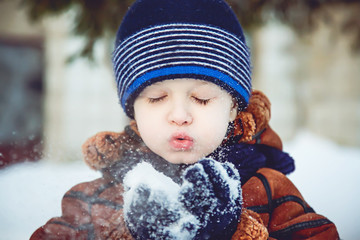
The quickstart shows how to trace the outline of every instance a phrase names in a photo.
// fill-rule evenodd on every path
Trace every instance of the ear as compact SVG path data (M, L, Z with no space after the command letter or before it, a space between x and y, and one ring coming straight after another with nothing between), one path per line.
M229 122L233 122L236 118L238 111L238 104L236 100L234 99L233 98L233 103L230 110L230 115Z

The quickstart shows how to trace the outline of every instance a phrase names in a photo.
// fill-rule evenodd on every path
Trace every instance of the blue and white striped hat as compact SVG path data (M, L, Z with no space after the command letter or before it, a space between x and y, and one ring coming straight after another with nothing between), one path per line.
M234 96L238 101L239 107L244 108L248 103L251 91L251 72L250 55L241 26L231 8L222 0L137 0L126 14L118 31L113 56L113 62L120 103L129 117L133 118L133 104L136 97L146 86L159 81L178 78L193 78L212 82L220 86Z

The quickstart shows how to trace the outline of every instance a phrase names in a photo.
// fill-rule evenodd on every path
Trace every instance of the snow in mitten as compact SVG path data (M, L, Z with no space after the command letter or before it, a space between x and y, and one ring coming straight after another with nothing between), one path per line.
M190 213L196 216L200 223L199 229L196 235L195 239L230 239L235 231L241 214L242 195L241 188L240 177L237 171L230 163L220 163L210 159L203 159L187 169L184 173L184 181L181 187L179 199Z
M149 163L143 162L136 166L133 170L129 171L125 177L124 182L125 189L124 200L124 213L127 226L135 239L194 239L198 226L198 219L183 208L182 204L177 200L180 188L172 179L157 171Z
M125 176L124 183L125 188L124 201L124 210L125 220L130 231L135 239L230 239L236 228L241 212L241 195L240 178L233 166L227 163L220 163L210 159L204 159L185 170L183 177L183 184L179 187L172 179L157 171L149 164L144 162L139 164Z

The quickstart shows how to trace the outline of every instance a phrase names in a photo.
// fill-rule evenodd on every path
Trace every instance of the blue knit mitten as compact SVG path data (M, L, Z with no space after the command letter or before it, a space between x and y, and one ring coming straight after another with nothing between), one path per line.
M180 190L179 200L183 203L184 207L199 220L199 227L195 239L230 239L236 230L237 225L241 214L242 194L241 189L240 176L231 163L220 163L210 159L203 159L186 170L183 177L184 181Z

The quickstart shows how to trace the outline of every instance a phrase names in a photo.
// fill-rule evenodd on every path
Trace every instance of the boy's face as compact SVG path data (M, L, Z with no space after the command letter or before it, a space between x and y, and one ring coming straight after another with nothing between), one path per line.
M218 86L212 83L204 81L191 79L177 79L173 80L168 80L156 83L149 86L142 91L135 101L134 105L135 119L141 136L146 145L154 152L162 157L169 162L177 164L182 163L189 164L194 163L214 151L222 142L226 134L229 122L234 120L236 116L236 106L230 94L223 90Z

